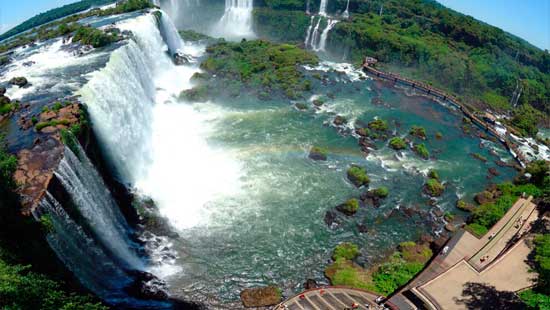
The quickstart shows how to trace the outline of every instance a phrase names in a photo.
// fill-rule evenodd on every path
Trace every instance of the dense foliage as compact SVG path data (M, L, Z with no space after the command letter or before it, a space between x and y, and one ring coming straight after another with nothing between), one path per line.
M86 10L94 6L98 6L107 4L115 2L117 0L83 0L78 2L69 4L58 8L55 8L39 14L29 19L17 26L8 31L0 36L0 41L23 32L30 29L64 17L73 14Z
M490 202L483 203L472 211L472 215L467 226L470 231L479 236L483 235L497 222L501 219L519 197L523 195L530 196L540 199L548 199L550 196L550 163L543 161L535 161L530 163L515 181L514 183L503 183L498 185L494 193L485 191L479 194L487 196L488 194ZM530 178L523 177L525 173L529 174Z
M298 66L303 65L314 65L318 63L318 58L313 54L290 44L276 44L261 40L248 41L244 40L239 43L220 42L207 48L208 58L201 64L201 68L211 74L229 81L238 81L251 88L260 89L265 93L280 91L289 98L294 99L301 96L302 92L311 90L311 81L307 80Z
M404 1L390 0L384 2L383 15L379 15L381 1L355 1L352 11L356 13L350 21L337 24L330 38L333 46L347 46L352 57L357 60L367 55L371 55L386 63L412 69L401 71L406 75L426 80L433 84L459 94L470 100L483 101L494 109L511 109L509 102L518 87L523 89L518 104L529 104L546 113L550 113L550 55L543 51L495 27L479 22L472 18L447 9L433 1L409 0Z
M331 281L331 285L340 285L365 289L382 294L387 296L412 279L417 273L421 271L426 263L431 257L433 253L427 245L413 242L404 242L399 245L399 250L392 254L388 261L373 267L369 270L364 269L352 261L359 253L358 249L352 244L344 243L336 247L333 257L334 262L326 268L325 274Z
M543 112L546 117L550 117L550 54L531 45L523 40L492 26L446 8L434 1L422 0L350 0L351 19L338 22L328 37L328 47L331 52L346 55L358 64L367 55L378 58L384 68L412 78L419 79L451 92L480 108L489 107L495 110L510 112L519 109L514 115L521 116L525 105L529 105ZM305 14L306 0L261 0L254 16L257 33L263 36L282 41L303 42L309 23L309 17ZM531 113L527 122L518 117L511 123L519 125L523 134L533 134L540 117ZM330 1L328 12L343 12L347 1ZM517 102L511 98L521 90L521 94ZM313 13L318 8L310 6ZM383 14L379 14L383 2ZM311 5L318 5L315 0Z
M529 309L546 310L550 309L550 234L543 234L541 235L537 235L534 239L535 250L534 251L534 264L535 270L538 274L537 284L533 289L520 293L520 297L527 305Z
M95 301L91 297L65 293L57 282L53 281L42 275L30 271L28 266L12 265L8 264L0 258L0 308L5 309L36 310L34 309L51 310L103 310L108 308Z

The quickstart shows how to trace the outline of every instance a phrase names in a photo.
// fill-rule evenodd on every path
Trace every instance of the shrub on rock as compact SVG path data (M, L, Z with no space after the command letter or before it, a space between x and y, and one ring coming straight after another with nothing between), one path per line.
M392 149L397 150L401 150L405 149L407 145L403 139L399 137L394 137L389 141L389 145Z
M333 257L332 255L333 260L344 259L351 260L355 258L360 254L358 246L350 242L343 242L336 246L335 250L334 248Z
M367 170L363 168L355 165L349 168L347 172L347 176L350 181L357 187L365 186L369 184L370 180L367 174Z

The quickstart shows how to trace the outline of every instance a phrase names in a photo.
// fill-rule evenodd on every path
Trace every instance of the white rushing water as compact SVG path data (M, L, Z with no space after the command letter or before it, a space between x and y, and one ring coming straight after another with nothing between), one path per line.
M323 16L327 16L327 8L328 0L321 0L320 5L319 11L319 15Z
M219 21L213 28L211 32L213 36L222 37L232 40L238 40L244 38L254 38L252 14L253 10L253 0L226 0L225 5L225 10L224 14Z
M135 187L139 192L152 198L158 205L161 213L167 217L176 228L183 229L195 226L202 221L201 212L207 203L221 196L238 190L240 167L229 151L216 149L208 143L207 138L218 112L199 111L205 104L195 106L177 101L178 92L192 87L190 79L194 73L200 71L197 64L176 67L166 53L167 48L157 27L153 15L147 15L118 25L121 29L133 31L136 39L113 53L109 62L103 70L95 73L89 83L81 91L83 101L87 104L94 126L114 166L119 170L121 180ZM199 57L204 51L204 46L191 45L180 42L184 53Z
M41 201L39 205L42 213L49 215L54 230L48 234L47 239L50 246L59 258L70 271L90 290L101 297L110 300L117 297L112 295L122 290L122 288L130 283L130 279L119 267L85 231L70 217L61 205L49 192L45 196Z
M304 42L306 48L314 49L312 50L317 51L326 51L326 43L329 33L334 27L338 22L337 20L327 19L325 28L321 31L320 27L323 19L322 17L319 17L314 27L313 25L315 22L315 17L311 17L310 24L307 31L306 38Z
M348 19L350 15L349 14L349 8L350 0L347 0L347 3L345 11L342 13L342 17L346 19Z
M338 22L337 20L331 20L329 19L326 27L323 31L320 37L319 43L317 47L315 48L317 52L318 51L325 51L327 38L329 33Z
M69 148L65 148L64 157L61 161L55 174L71 197L79 212L86 220L100 240L109 250L131 268L136 269L143 269L143 264L130 246L130 239L128 235L129 228L117 204L112 197L102 179L78 143L74 143L77 148L78 158Z

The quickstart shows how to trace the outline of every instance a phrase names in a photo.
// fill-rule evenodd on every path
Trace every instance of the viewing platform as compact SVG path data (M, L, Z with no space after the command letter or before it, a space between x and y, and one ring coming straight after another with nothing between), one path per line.
M390 301L400 309L467 309L466 303L469 297L464 293L467 286L477 285L493 287L500 291L517 291L533 286L536 274L531 272L526 260L531 250L528 245L529 231L533 222L538 218L538 211L530 199L520 198L508 211L501 220L494 225L483 237L478 239L470 233L464 230L454 235L439 254L431 261L429 265L408 284L390 298Z
M375 310L390 309L395 310L400 309L389 303L382 305L378 305L377 299L381 299L379 295L363 290L344 287L322 287L308 290L288 299L272 309L277 310L281 310L285 309L290 310L350 310L354 309L361 310Z

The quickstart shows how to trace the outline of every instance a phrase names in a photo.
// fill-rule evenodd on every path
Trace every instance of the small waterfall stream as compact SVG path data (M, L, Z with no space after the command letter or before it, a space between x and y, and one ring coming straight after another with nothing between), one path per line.
M345 11L342 13L342 17L345 19L348 19L350 15L349 14L349 8L350 0L347 0L347 3Z
M328 16L326 11L328 2L328 0L321 0L317 23L316 23L314 27L315 20L315 16L312 16L310 20L310 24L307 30L306 37L304 43L305 47L313 50L318 52L322 52L326 51L326 42L329 33L339 21L326 17ZM326 24L325 28L321 32L320 28L322 20L326 18ZM349 8L349 0L348 2L348 6ZM345 13L348 12L348 8Z
M327 8L328 0L321 0L320 4L319 13L320 16L327 16Z
M252 17L253 7L253 0L226 0L225 5L225 10L224 14L217 24L213 27L212 35L230 39L253 38L254 36Z

